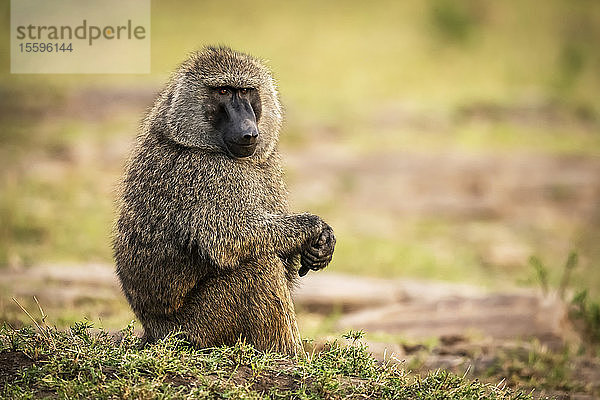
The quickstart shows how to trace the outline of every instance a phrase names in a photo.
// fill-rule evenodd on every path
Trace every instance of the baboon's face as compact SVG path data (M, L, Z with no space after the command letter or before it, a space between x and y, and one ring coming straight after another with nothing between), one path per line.
M213 106L209 108L213 114L210 119L216 132L220 135L222 142L229 154L237 158L243 158L253 156L260 138L260 133L258 129L258 122L260 118L261 110L260 98L256 89L252 88L239 88L227 86L223 86L210 89Z

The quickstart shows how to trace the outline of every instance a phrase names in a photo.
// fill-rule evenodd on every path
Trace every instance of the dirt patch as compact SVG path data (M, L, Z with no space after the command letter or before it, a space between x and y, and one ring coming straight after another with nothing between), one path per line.
M560 323L566 319L565 307L560 302L548 302L535 296L524 294L492 294L484 296L470 298L463 296L445 299L434 302L416 301L399 303L346 315L341 318L338 326L343 329L363 329L374 332L396 333L412 337L422 337L431 336L438 337L471 333L496 338L544 338L561 337L562 333Z
M329 273L307 275L293 299L301 310L327 313L337 309L343 312L337 323L337 328L343 331L360 329L373 333L399 334L411 338L442 337L449 338L453 336L478 335L496 339L520 338L525 339L534 337L549 341L566 339L572 335L565 306L560 300L542 296L535 290L515 290L504 293L487 293L479 287L460 284L400 279L389 280L358 277Z
M252 370L250 366L241 366L235 370L231 377L231 381L237 385L250 385L251 389L260 393L268 393L275 388L281 391L294 391L299 387L300 383L291 373L294 368L294 364L290 361L285 361L281 360L275 369L257 372Z
M222 375L213 374L202 377L191 375L179 375L173 374L167 375L165 382L174 386L182 386L188 388L198 386L199 382L207 380L212 384L230 386L228 385L245 386L256 392L263 394L268 393L275 389L282 391L294 391L299 387L300 381L294 377L292 372L295 366L293 362L288 360L279 360L273 368L262 371L257 371L246 365L240 365L229 375L226 373Z
M549 218L572 220L578 222L584 221L597 211L597 200L600 196L600 159L593 157L552 156L537 154L510 154L500 155L482 154L394 152L362 155L343 153L338 150L322 147L302 149L302 153L289 153L286 159L291 171L302 171L294 175L310 177L319 176L319 180L305 179L292 180L293 201L304 205L316 198L342 200L346 206L357 210L385 212L398 218L402 216L435 216L498 219L523 219L534 223ZM344 196L335 195L340 190L345 192Z
M10 289L12 296L19 298L30 297L34 295L38 297L44 306L60 305L69 307L89 301L98 300L109 300L120 296L120 289L112 265L104 264L61 265L51 264L45 264L29 268L21 268L5 271L0 276L0 284Z
M12 382L19 377L21 371L34 365L34 361L32 360L23 353L19 351L8 351L4 352L0 352L0 393L6 384Z
M175 386L182 386L186 388L191 388L197 386L198 377L191 375L184 375L168 374L164 381L169 384Z

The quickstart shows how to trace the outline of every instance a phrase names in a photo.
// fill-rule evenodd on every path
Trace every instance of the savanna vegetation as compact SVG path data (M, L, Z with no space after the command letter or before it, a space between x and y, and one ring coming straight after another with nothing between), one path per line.
M321 214L335 228L338 243L330 271L374 277L431 279L467 283L493 290L538 286L543 293L562 293L584 341L556 350L536 342L499 350L494 362L477 376L497 383L504 379L527 392L532 388L597 395L599 389L576 381L582 354L595 360L600 326L600 120L600 4L593 1L453 1L449 0L364 2L280 1L238 2L223 12L223 2L152 1L152 74L146 75L10 75L8 28L0 32L0 321L9 323L0 334L0 351L25 353L29 369L4 390L5 396L40 395L111 397L184 397L193 394L209 397L217 393L253 398L261 381L283 379L273 397L294 395L303 398L358 396L352 387L375 398L388 396L468 398L520 396L440 371L416 379L402 368L418 370L420 361L436 347L436 338L422 340L423 349L410 366L381 366L365 355L362 347L332 347L275 379L275 372L290 365L273 355L257 355L244 346L206 352L191 350L174 339L151 349L138 350L129 332L116 348L105 333L94 337L80 321L85 318L112 333L124 328L133 318L110 276L110 237L115 186L141 117L172 69L187 53L205 44L223 43L267 59L278 81L287 116L281 139L293 208ZM341 337L334 325L340 309L318 319L300 316L301 330L311 338ZM12 299L15 295L26 310L38 308L31 295L36 293L47 314L48 331L17 330L32 321ZM10 25L9 3L0 5L4 28ZM413 345L402 335L391 335L386 341ZM61 290L47 291L57 281ZM251 377L243 386L239 377Z

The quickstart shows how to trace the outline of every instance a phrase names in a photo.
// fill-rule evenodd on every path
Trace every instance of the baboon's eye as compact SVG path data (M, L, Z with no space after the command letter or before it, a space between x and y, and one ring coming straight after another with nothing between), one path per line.
M222 87L223 88L218 88L217 91L220 95L225 95L229 93L229 89Z
M241 88L243 89L240 89L240 94L245 95L249 92L249 89L245 88Z

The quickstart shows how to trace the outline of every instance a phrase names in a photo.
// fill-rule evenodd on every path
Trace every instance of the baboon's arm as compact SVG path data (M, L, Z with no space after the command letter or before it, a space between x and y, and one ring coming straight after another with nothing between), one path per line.
M234 221L204 219L202 223L201 234L197 236L198 245L210 259L220 267L230 267L235 266L244 261L258 258L261 254L272 253L279 255L287 255L299 254L304 246L317 238L326 224L318 216L306 213L301 214L283 215L268 214L243 216L238 214Z

